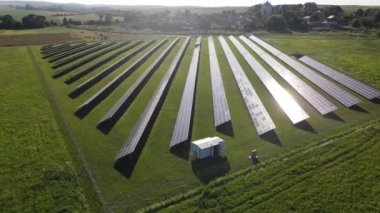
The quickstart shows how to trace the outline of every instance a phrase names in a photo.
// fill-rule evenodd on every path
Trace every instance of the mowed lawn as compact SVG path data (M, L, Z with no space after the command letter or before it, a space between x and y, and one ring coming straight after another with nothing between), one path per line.
M113 105L174 38L170 38L168 42L126 80L107 98L82 120L73 115L76 108L144 54L149 48L136 56L96 85L74 100L67 96L74 88L122 57L121 55L98 69L93 73L71 85L63 84L67 77L79 72L82 67L59 79L51 79L53 72L48 63L40 58L39 47L33 47L32 52L36 58L36 62L41 69L69 125L81 147L85 158L109 206L116 211L132 211L204 184L203 176L211 176L214 167L201 170L194 170L189 160L169 152L169 145L191 58L195 40L193 39L176 74L161 110L131 176L125 177L113 168L114 158L157 87L184 39L178 43L135 100L129 109L107 136L96 129L97 122ZM314 141L318 141L327 136L344 130L356 124L374 119L380 115L379 105L360 98L363 102L359 105L366 111L357 111L345 108L313 85L319 91L340 108L336 112L340 120L323 117L315 110L269 67L265 65L268 70L295 98L310 116L308 122L311 128L305 129L295 127L278 106L267 90L229 40L228 42L276 125L276 131L279 141L264 140L258 136L249 116L239 90L219 42L216 37L214 38L226 93L232 117L233 135L228 135L218 132L214 129L207 40L204 36L201 51L200 67L196 92L195 110L192 134L192 140L216 135L226 140L227 146L226 157L229 170L224 172L232 173L251 166L248 156L252 149L257 149L261 160L265 161L279 155L305 146ZM335 60L324 60L333 51L335 57L339 55L343 58L347 55L360 58L354 62L364 70L380 69L378 61L379 53L365 47L380 48L380 42L376 40L360 39L347 39L339 42L347 48L338 48L336 39L310 36L309 39L299 39L295 36L272 36L267 40L288 53L296 50L305 52L322 61L345 70L354 76L380 88L379 80L379 74L375 72L368 77L358 74L356 69L343 65ZM320 47L318 54L304 51L301 47L311 47L310 42L313 41L313 48Z
M380 120L377 120L350 128L345 131L299 149L264 162L255 167L249 168L219 179L186 195L183 194L145 209L146 212L256 212L265 212L269 210L273 212L296 211L306 212L313 211L321 212L330 211L378 212L380 208L379 200L380 184L378 180L380 172L379 168L380 158L378 154L380 150Z
M93 196L93 191L87 183L87 177L74 165L80 165L71 159L75 156L70 154L66 144L57 124L56 117L47 94L41 80L40 75L26 46L19 47L0 47L0 154L0 210L7 212L54 212L77 211L82 212L95 210L101 208Z

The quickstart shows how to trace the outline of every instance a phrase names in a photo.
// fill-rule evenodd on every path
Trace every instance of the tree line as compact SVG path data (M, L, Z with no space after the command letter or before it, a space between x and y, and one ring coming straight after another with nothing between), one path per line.
M269 11L264 9L269 5L261 4L255 5L251 7L245 12L237 12L234 10L223 11L219 13L201 14L193 13L188 10L177 10L174 14L170 10L166 10L153 13L147 13L137 10L109 10L104 9L95 12L100 17L96 20L82 21L64 18L59 24L54 21L47 21L45 16L31 14L22 18L22 22L16 21L11 15L0 16L0 28L7 29L37 28L54 25L62 25L66 26L77 25L118 25L124 28L136 30L144 30L149 29L155 31L172 32L176 31L197 30L251 31L258 30L281 31L309 31L311 24L326 21L333 21L335 27L361 28L365 29L380 28L380 9L375 8L359 9L353 12L344 11L340 6L320 6L313 2L309 2L304 4L290 5L279 5L271 6ZM116 16L125 18L123 20L115 19Z
M52 20L48 21L45 16L32 14L30 14L25 16L21 19L21 21L16 20L14 17L10 15L6 15L0 16L0 29L26 29L43 28L47 26L54 26L58 24Z

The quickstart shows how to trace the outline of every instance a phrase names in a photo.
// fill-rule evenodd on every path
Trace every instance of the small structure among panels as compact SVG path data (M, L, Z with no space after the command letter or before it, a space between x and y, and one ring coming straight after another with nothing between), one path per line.
M218 36L219 40L229 63L234 76L242 95L250 115L259 135L262 135L275 129L275 125L254 89L247 77L244 71L225 40L222 36Z
M284 66L263 50L255 44L250 40L244 36L238 37L247 45L258 55L275 71L286 81L303 97L318 111L323 115L325 115L337 109L337 107L324 97L308 85L306 83Z
M190 136L191 122L193 112L193 108L195 93L198 68L199 68L199 61L201 45L201 37L198 37L196 41L190 66L188 73L186 82L181 101L180 106L175 125L172 137L170 144L170 149L180 144L188 141Z
M194 140L191 144L190 151L193 156L198 159L203 159L209 157L219 156L223 156L225 151L225 144L224 140L218 137L208 137L206 138L195 141Z
M360 101L359 99L347 92L342 89L333 83L317 73L296 60L274 48L260 39L254 36L250 36L250 40L251 39L266 49L285 63L287 64L310 81L333 97L345 106L347 107L351 107L359 103Z
M318 61L307 56L302 56L304 57L299 58L299 60L318 71L338 82L354 91L359 94L370 100L380 97L380 91L355 79L340 72L330 67L323 64Z
M294 99L265 69L246 49L235 37L231 36L229 38L235 46L252 69L256 74L273 97L282 110L283 110L294 125L309 118L309 116Z
M220 126L229 122L231 122L231 119L224 87L218 61L212 36L211 35L208 39L209 52L210 68L211 75L212 91L213 103L214 115L214 119L215 127L216 127Z

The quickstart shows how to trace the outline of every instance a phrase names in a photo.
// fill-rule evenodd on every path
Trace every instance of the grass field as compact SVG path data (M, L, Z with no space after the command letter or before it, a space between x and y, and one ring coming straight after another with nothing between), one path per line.
M350 128L342 134L332 136L312 144L308 144L303 148L270 160L259 165L219 179L205 186L193 191L184 197L178 196L171 200L165 201L145 209L145 211L178 212L222 212L269 211L279 212L288 211L345 211L376 212L380 210L379 200L380 185L378 181L380 159L378 153L380 149L380 119Z
M100 208L92 194L93 190L88 190L87 177L74 165L78 165L76 160L72 161L73 153L68 152L63 136L60 132L52 110L48 95L42 83L39 72L35 66L32 56L26 47L0 47L0 68L0 115L0 150L1 154L0 161L0 182L1 186L0 193L0 209L9 212L82 211L91 211Z
M187 158L182 158L169 152L169 145L195 41L193 39L176 74L161 110L130 178L124 177L113 168L114 158L155 90L185 38L182 38L138 96L129 109L107 136L96 129L97 122L122 95L173 39L169 38L168 42L137 70L107 98L82 120L73 115L77 107L145 53L149 48L136 56L79 97L73 100L67 96L74 88L101 71L123 56L119 56L87 76L70 85L63 83L66 79L100 60L100 58L58 79L51 78L55 71L50 68L50 64L41 58L39 46L30 46L31 54L24 52L28 65L23 66L11 57L8 61L13 63L2 65L11 69L14 63L26 69L34 63L42 72L53 95L56 106L53 112L65 115L58 119L61 129L69 128L79 144L84 158L109 208L117 212L133 211L204 185L211 179L218 166L199 168L194 169ZM195 111L192 134L192 140L215 135L222 137L227 143L227 161L222 163L229 168L221 172L234 176L236 172L244 173L252 164L248 157L251 149L257 149L260 156L260 161L265 162L293 151L303 149L324 140L331 135L336 135L362 124L366 127L378 130L378 123L366 123L380 116L380 109L378 104L361 99L360 106L366 111L357 111L346 108L333 100L326 94L313 85L313 87L339 107L335 114L341 119L331 119L322 116L315 110L269 67L264 65L268 70L295 98L310 116L309 123L312 129L295 128L277 105L267 90L229 40L229 44L275 123L277 127L276 132L280 141L275 142L260 138L252 124L236 83L218 40L214 39L232 119L234 135L226 135L216 131L214 127L208 55L207 38L203 37L196 95ZM338 33L334 36L321 34L261 35L264 39L288 53L300 51L339 69L343 69L351 75L380 88L379 74L376 70L380 70L379 56L380 41L361 37L352 38ZM87 198L77 209L81 210L81 205L91 208L95 199L86 181L82 180L84 189L80 193ZM357 144L348 142L327 153L326 160L344 151L345 147L349 150ZM75 153L75 148L69 141L65 141L67 148L74 160L75 165L80 163ZM198 198L199 194L174 207L183 208ZM360 144L367 135L352 136ZM131 37L132 39L161 39L158 37ZM9 49L2 47L2 51L5 55ZM27 49L24 47L17 47L21 52ZM81 32L69 28L68 32ZM216 201L210 200L206 207ZM21 146L14 151L23 150ZM56 29L63 32L67 29ZM6 30L3 34L11 34ZM294 162L301 158L295 157ZM315 162L310 157L310 163ZM12 78L8 84L13 83ZM14 112L17 117L21 115ZM338 141L344 139L343 135ZM105 57L113 53L107 53Z

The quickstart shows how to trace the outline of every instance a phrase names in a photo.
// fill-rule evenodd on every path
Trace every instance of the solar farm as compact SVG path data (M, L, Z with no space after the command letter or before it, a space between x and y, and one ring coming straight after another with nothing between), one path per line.
M137 40L88 43L71 43L48 45L33 49L35 55L40 55L38 62L55 103L71 132L67 133L76 142L93 177L107 201L114 209L125 208L136 209L177 193L186 191L227 173L245 168L253 164L247 157L252 149L256 149L263 160L303 146L309 141L317 140L357 122L369 120L380 115L379 105L380 91L367 83L308 55L292 56L255 35L234 36L192 36L148 37ZM194 165L189 156L189 145L191 141L216 136L225 139L226 156L221 159L206 161L199 165Z

